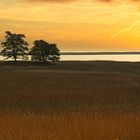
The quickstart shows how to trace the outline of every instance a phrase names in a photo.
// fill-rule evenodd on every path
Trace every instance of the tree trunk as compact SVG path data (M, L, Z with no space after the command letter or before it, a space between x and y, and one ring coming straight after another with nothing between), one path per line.
M14 60L16 63L17 61L17 59L15 55Z
M45 64L46 59L45 61L45 56L43 54L43 61Z
M17 59L17 53L15 49L14 48L13 53L14 60L16 63Z

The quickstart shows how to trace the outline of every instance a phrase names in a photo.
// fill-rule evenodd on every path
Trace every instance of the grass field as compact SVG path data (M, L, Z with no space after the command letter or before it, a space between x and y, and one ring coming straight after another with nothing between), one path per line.
M33 64L28 62L22 63L1 62L0 65L0 140L78 140L140 140L140 63L118 62L100 62L96 61L94 62L61 62L56 65L47 65Z

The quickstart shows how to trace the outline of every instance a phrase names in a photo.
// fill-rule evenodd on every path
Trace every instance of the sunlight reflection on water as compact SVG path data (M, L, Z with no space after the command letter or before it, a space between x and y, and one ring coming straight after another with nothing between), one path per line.
M140 55L135 55L137 54L133 55L130 55L130 54L128 55L61 55L61 60L70 61L91 61L98 60L105 61L103 60L108 61L125 61L136 62L140 61Z
M62 58L59 60L64 61L99 61L97 60L102 61L124 61L135 62L139 62L140 60L140 55L136 54L127 55L123 54L124 55L63 55L59 56ZM6 61L6 59L4 57L0 56L0 61ZM30 61L30 57L29 55L29 59ZM13 59L9 59L7 60L11 60Z

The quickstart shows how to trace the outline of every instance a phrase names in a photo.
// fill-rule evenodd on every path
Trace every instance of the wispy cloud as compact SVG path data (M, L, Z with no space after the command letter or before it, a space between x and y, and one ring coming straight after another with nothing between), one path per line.
M140 24L140 20L139 20L137 21L136 21L133 23L128 27L119 31L112 35L111 40L112 40L121 34L125 32L127 32L131 30L132 28L133 30L133 26L134 27L138 24Z
M45 2L58 3L67 3L76 1L78 0L25 0L28 2Z
M80 0L25 0L23 1L32 2L45 2L58 3L66 3L78 1ZM128 2L140 2L140 0L83 0L83 3L85 1L89 1L98 2L96 1L103 2L109 2L107 3L112 2L119 2L120 3L125 1Z
M76 2L80 0L25 0L23 1L30 2L45 2L48 3L46 2L53 3L65 3ZM86 1L85 2L89 1L98 2L96 1L103 2L113 2L114 0L83 0L83 2Z

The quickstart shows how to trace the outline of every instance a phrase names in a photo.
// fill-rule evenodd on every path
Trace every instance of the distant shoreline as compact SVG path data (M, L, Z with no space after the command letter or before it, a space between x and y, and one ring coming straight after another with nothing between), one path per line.
M56 64L55 63L51 63L45 62L47 63L40 62L24 61L16 61L18 62L10 61L0 61L0 69L5 68L18 68L16 67L21 68L19 67L24 68L31 69L33 68L38 69L38 68L40 69L45 68L50 69L50 68L54 70L62 70L60 69L66 70L77 69L81 71L81 70L83 71L84 69L87 70L87 68L91 70L92 71L93 69L91 68L98 66L102 66L101 70L103 70L106 65L111 66L110 68L112 69L112 66L118 67L122 66L120 67L131 66L139 66L140 68L140 62L136 62L122 61L100 61L96 60L98 61L61 61Z
M140 52L60 52L60 55L136 55L140 54Z
M80 51L78 52L68 52L62 51L61 50L60 55L136 55L140 54L140 52L85 52L87 51L83 52L85 51L81 52ZM0 51L0 56L2 56L2 54ZM32 54L28 54L28 53L25 55L30 55Z

